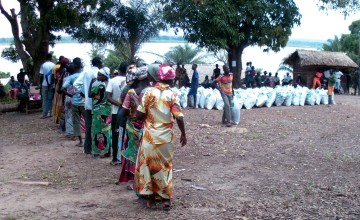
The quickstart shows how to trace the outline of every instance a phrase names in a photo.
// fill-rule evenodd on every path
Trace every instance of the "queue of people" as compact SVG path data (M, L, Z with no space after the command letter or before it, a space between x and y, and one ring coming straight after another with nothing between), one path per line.
M172 163L175 149L174 142L174 130L173 125L176 121L180 131L180 142L183 147L187 143L183 116L179 102L179 97L170 89L176 77L176 72L171 66L164 64L153 64L146 66L140 66L133 63L122 63L117 72L113 72L113 77L111 78L110 70L104 66L102 61L98 56L92 59L92 67L88 70L84 70L80 58L76 58L71 61L64 57L60 56L57 64L52 63L49 55L48 60L42 65L40 70L43 90L43 102L44 110L41 119L53 118L55 123L65 121L64 129L66 136L73 140L78 140L76 146L83 147L84 153L90 155L94 158L112 158L110 165L120 165L118 183L125 182L133 182L126 188L133 190L147 208L155 209L161 200L163 210L170 210L172 206ZM83 126L85 131L84 142L81 136ZM55 95L49 91L52 87ZM82 118L85 122L82 126Z

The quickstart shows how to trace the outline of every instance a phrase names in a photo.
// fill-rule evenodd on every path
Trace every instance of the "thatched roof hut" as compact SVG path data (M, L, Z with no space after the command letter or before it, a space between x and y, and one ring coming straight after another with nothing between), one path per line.
M349 73L350 69L358 68L358 65L350 58L346 54L342 52L317 51L316 51L299 49L297 50L284 60L284 63L289 65L293 67L293 73L294 79L298 74L305 80L305 84L309 87L311 87L313 78L315 73L319 71L322 72L326 70L333 69L338 69L344 73ZM346 77L344 76L343 82L345 83Z
M340 52L321 51L303 50L297 50L289 56L284 62L285 63L292 66L307 67L312 66L321 68L322 67L329 69L330 68L357 68L358 66L353 60L346 55L346 53Z

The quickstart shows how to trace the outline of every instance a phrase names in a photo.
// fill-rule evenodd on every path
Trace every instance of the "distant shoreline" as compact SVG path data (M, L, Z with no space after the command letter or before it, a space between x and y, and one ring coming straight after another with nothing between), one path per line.
M307 39L290 39L285 47L309 48L322 48L323 44L324 44L328 41L315 40ZM153 38L146 42L144 43L186 43L185 39L181 36L159 36ZM60 41L56 41L56 44L75 43L79 43L78 41L73 39L69 36L64 36ZM9 45L13 43L13 38L0 38L0 44L1 46L5 45Z

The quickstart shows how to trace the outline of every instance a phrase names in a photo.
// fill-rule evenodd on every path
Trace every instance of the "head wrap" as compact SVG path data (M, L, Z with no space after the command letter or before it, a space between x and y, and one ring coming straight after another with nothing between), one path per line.
M171 80L175 79L175 72L173 68L165 64L163 64L159 66L158 73L158 79L161 80Z
M64 58L60 60L60 65L62 66L66 66L69 62L70 61L66 58Z
M134 65L129 65L127 70L126 77L126 83L128 84L132 84L135 79L136 66Z
M137 80L142 80L146 78L147 78L147 72L148 68L146 66L142 66L142 67L137 68L135 73L134 74L134 78Z
M152 77L155 81L159 81L158 78L158 76L159 64L153 63L155 64L152 64L148 66L148 71L147 69L148 74L152 76Z
M97 72L107 77L108 79L110 77L110 73L109 68L105 67L101 69Z

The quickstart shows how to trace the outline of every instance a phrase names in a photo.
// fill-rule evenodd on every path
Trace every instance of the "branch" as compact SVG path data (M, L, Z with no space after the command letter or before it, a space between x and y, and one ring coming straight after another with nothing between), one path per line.
M0 0L0 12L7 18L10 23L14 22L14 20L12 16L5 10L2 4L2 1ZM12 10L14 10L13 8Z

